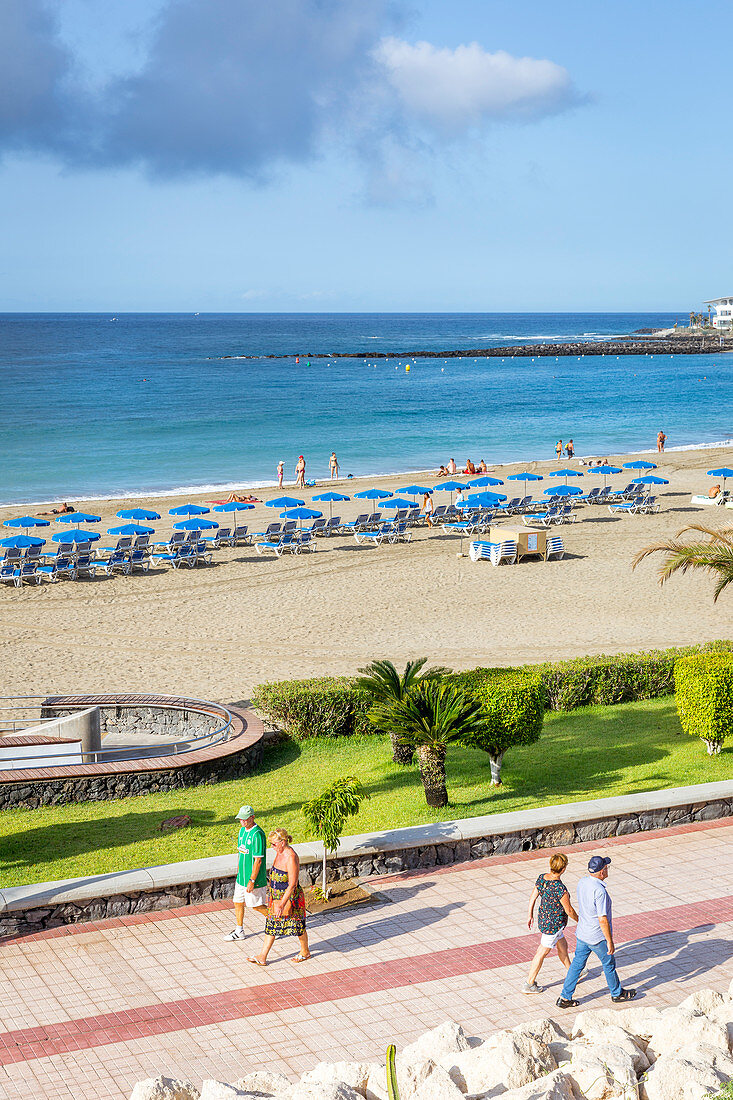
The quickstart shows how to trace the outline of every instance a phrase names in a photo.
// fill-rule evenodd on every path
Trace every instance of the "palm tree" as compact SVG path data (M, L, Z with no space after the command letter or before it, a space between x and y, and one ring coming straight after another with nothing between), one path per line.
M377 703L373 709L381 727L416 751L427 804L430 807L444 807L448 802L445 765L448 746L452 743L459 743L479 733L484 723L481 705L466 698L462 691L453 685L434 679L423 678L404 698L390 703Z
M725 587L733 581L733 526L718 530L699 524L693 524L684 527L679 531L675 539L651 545L640 551L633 560L633 569L645 558L655 553L662 553L666 555L666 559L659 568L659 583L663 584L676 572L684 573L691 569L699 569L711 573L717 578L713 594L714 603ZM697 532L708 537L708 541L699 541L691 543L679 541L680 537L688 532Z
M439 679L449 672L447 668L436 666L420 673L427 661L426 657L407 662L404 672L400 676L391 660L377 660L358 670L364 674L356 680L356 686L367 692L371 697L374 704L389 704L403 700L420 683ZM400 743L396 736L390 735L392 743L393 759L395 763L407 766L413 762L414 749L411 745Z

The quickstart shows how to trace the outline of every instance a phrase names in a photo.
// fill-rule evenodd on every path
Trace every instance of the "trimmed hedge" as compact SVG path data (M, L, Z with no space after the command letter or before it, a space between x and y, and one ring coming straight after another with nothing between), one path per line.
M678 715L684 732L704 740L709 755L718 754L726 737L733 735L733 653L718 653L683 657L674 664L674 675Z
M350 679L345 677L323 677L309 680L269 682L256 687L252 695L252 705L266 717L272 724L297 741L315 737L338 737L375 731L366 717L372 701L366 692L356 687Z
M474 675L520 673L540 680L544 691L546 710L571 710L590 705L610 705L671 695L675 692L674 663L687 655L733 652L733 641L722 640L695 646L632 654L608 655L505 669L479 669L450 676L467 690ZM366 717L372 700L347 677L324 677L310 680L269 682L258 686L252 694L252 704L269 722L297 740L313 737L332 737L377 732Z
M547 708L551 710L567 711L590 705L612 705L670 695L675 693L674 672L675 661L684 656L712 652L732 652L733 642L722 640L695 646L631 654L591 656L562 662L523 666L525 670L535 672L540 675L546 692Z

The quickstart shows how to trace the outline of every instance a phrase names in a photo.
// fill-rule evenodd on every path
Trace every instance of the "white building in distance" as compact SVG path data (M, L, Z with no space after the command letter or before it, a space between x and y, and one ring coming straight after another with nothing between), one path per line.
M721 330L730 330L733 326L733 296L728 296L706 301L704 304L711 307L715 310L715 314L712 318L712 325Z

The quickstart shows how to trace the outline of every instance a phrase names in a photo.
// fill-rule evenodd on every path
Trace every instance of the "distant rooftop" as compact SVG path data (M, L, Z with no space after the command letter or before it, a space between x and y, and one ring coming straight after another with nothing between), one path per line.
M729 295L710 300L705 300L703 304L710 305L714 305L722 302L726 302L733 299L733 294Z

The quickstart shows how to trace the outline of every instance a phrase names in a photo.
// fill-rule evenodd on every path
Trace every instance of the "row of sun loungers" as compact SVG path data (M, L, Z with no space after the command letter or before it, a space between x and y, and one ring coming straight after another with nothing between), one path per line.
M516 540L505 540L500 542L480 541L472 541L469 546L469 556L472 561L488 560L492 565L497 566L503 563L514 565L517 561L518 549ZM544 556L545 560L564 557L565 550L562 538L558 536L547 537Z

